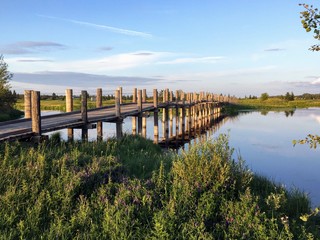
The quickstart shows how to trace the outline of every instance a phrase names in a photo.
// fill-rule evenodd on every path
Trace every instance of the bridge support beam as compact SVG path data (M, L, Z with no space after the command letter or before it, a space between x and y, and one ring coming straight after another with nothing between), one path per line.
M73 110L73 90L71 89L66 89L65 94L66 92L66 112L72 112ZM68 141L73 141L74 139L74 132L73 128L69 128L67 129Z
M138 90L137 104L138 114L138 134L141 135L142 135L142 90Z
M102 141L103 137L103 126L101 121L98 121L97 124L97 141ZM102 106L102 89L100 88L98 88L96 94L96 106L97 108L101 108Z
M81 90L81 115L83 124L82 131L82 139L83 141L87 141L88 139L88 130L87 125L88 121L87 110L87 91L83 90L82 92Z
M153 99L154 109L155 107L154 112L154 143L157 144L159 139L158 126L158 93L157 89L153 89Z
M24 118L29 119L30 119L32 114L31 107L32 107L31 104L31 92L33 91L29 90L25 90L24 93Z
M32 132L34 133L36 142L39 142L41 137L41 120L40 101L40 92L38 91L32 91Z
M122 130L122 126L121 109L121 94L120 90L116 90L115 93L115 114L117 118L116 127L116 135L117 139L121 139L123 135Z

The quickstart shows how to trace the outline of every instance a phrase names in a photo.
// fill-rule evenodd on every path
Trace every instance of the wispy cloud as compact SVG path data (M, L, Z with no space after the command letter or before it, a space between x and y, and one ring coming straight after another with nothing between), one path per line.
M133 52L118 54L100 58L79 60L67 61L56 61L52 62L48 61L32 61L38 59L30 59L34 64L26 66L26 64L23 64L24 61L21 62L21 58L8 58L7 61L11 68L16 69L20 72L21 71L25 72L48 71L66 71L92 73L96 73L101 74L110 73L110 71L115 71L145 66L150 64L154 64L163 58L167 57L171 53L163 52L150 52L141 51L137 52ZM28 61L28 58L25 59Z
M133 53L133 55L140 56L150 56L154 54L155 53L149 52L139 52L137 53Z
M134 36L148 38L150 38L154 36L152 34L138 31L121 28L114 27L106 25L99 24L82 21L75 20L73 19L61 18L43 15L38 15L38 16L51 19L61 20L76 24L80 25L94 28L108 31L120 34Z
M202 57L184 58L178 58L173 60L167 61L159 62L159 64L177 64L194 63L215 63L217 62L225 59L225 57L219 56L212 56L210 57Z
M269 52L275 52L287 50L283 48L267 48L269 49L265 49L264 51Z
M20 41L22 42L18 42L1 46L0 47L0 52L4 54L25 54L41 52L46 52L56 50L62 50L68 48L64 45L59 43L54 42L40 41Z
M18 59L17 62L24 62L28 63L29 61L29 63L44 62L53 62L53 60L45 59Z
M145 86L152 84L156 84L162 81L161 78L129 76L115 76L105 75L89 74L78 72L56 72L44 71L46 72L24 73L15 73L11 84L14 89L19 92L23 92L24 89L30 89L39 90L45 93L50 93L54 92L63 94L65 89L72 88L77 91L80 91L81 89L85 89L93 93L97 87L105 87L110 90L110 93L114 93L112 89L115 89L119 86L130 86L130 92L132 86L138 87L141 86L147 87Z
M113 50L113 47L105 46L106 47L101 47L96 50L98 51L109 51Z

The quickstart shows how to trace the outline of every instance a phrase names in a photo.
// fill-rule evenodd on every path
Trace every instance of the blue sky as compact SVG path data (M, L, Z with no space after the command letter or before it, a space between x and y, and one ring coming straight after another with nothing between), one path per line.
M266 1L250 0L199 1L179 0L148 1L144 0L127 1L121 0L114 1L54 0L7 0L2 2L0 18L1 35L0 42L0 54L3 54L10 70L14 75L11 84L16 91L21 92L25 89L39 90L44 93L54 93L63 94L65 88L73 88L76 92L85 89L94 92L96 88L102 87L105 93L113 92L117 86L123 86L125 93L131 93L133 87L147 88L149 93L154 88L169 88L173 90L181 89L185 91L205 91L239 96L258 95L266 91L271 95L284 94L288 91L300 94L305 92L320 93L320 72L319 63L320 53L308 51L309 46L317 43L311 33L307 34L301 26L299 15L303 8L298 5L302 1L290 0L270 0ZM306 2L320 7L320 0Z

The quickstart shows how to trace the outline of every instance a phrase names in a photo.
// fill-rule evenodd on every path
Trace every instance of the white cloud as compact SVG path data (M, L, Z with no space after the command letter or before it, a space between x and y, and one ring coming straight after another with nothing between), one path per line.
M232 69L225 71L220 71L200 72L193 72L195 73L190 72L183 74L181 74L171 75L170 80L195 80L200 79L209 80L213 80L217 78L230 77L235 77L239 78L241 76L246 76L255 74L266 73L270 71L271 70L276 69L276 66L274 66L270 65L270 66L259 67L255 68L234 69Z
M106 25L98 24L82 21L80 21L72 19L60 18L49 16L42 15L38 15L38 16L47 18L61 20L69 22L80 25L91 27L98 29L106 30L112 32L125 35L138 36L138 37L151 38L152 36L152 34L147 33L143 32L126 29L114 27Z
M176 64L193 63L215 63L217 62L225 59L225 57L219 56L211 56L209 57L202 57L184 58L179 58L172 60L167 61L159 62L159 64Z
M320 78L318 78L310 83L313 85L319 85L320 83Z
M79 60L69 61L36 61L37 59L33 58L29 58L29 63L27 58L8 58L6 61L9 63L11 71L22 72L55 71L59 71L78 72L99 74L100 73L106 73L110 71L127 69L141 66L151 64L157 61L162 58L167 57L171 53L163 52L154 52L138 51L140 52L135 52L118 54L102 58L94 59Z

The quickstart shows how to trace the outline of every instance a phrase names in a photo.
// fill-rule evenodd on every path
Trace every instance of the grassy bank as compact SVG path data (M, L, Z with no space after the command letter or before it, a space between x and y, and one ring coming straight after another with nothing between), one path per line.
M263 101L259 99L239 99L237 103L237 107L241 109L263 109L267 110L278 109L284 109L301 108L316 107L320 107L320 100L310 100L296 99L292 101L288 101L284 99L276 98L270 98L268 99Z
M228 144L228 138L222 134L217 140L195 146L189 151L178 155L174 153L164 153L150 141L139 137L127 136L119 142L110 139L107 143L80 143L68 144L55 139L48 143L33 147L17 143L13 144L0 145L0 239L7 239L69 239L73 238L82 239L265 239L307 239L314 234L315 239L320 237L314 217L310 217L308 222L303 222L299 217L310 212L310 202L301 192L295 191L290 192L264 178L256 176L247 170L242 160L232 161L232 150Z

